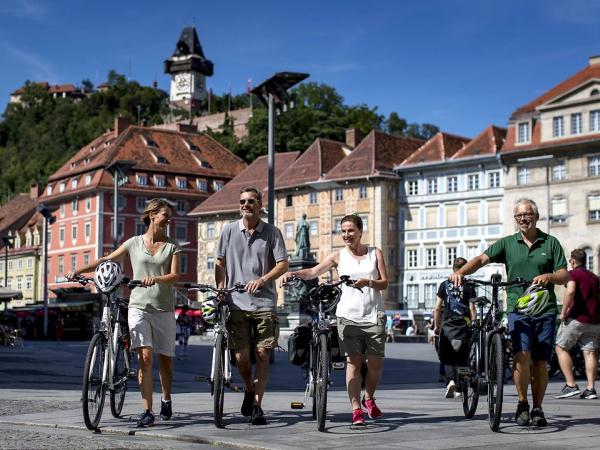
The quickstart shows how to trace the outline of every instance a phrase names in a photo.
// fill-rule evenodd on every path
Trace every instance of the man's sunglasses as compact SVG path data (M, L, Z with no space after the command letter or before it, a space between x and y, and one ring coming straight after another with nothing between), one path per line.
M258 201L254 199L240 199L239 203L240 203L241 207L242 206L246 204L251 205L253 205Z

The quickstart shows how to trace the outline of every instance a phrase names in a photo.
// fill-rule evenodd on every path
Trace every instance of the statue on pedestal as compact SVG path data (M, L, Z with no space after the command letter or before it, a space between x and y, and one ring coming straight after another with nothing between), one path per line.
M303 214L302 217L298 223L296 229L295 244L296 242L296 250L294 256L296 259L305 260L313 260L310 251L309 225L306 220L306 214Z

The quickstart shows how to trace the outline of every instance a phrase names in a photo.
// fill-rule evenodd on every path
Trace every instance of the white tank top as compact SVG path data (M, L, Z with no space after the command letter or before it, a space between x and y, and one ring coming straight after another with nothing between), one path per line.
M336 316L360 323L368 323L377 324L377 313L384 310L384 306L381 291L367 286L362 288L363 293L357 289L350 286L341 285L342 292L340 301L337 307ZM369 280L378 280L378 275L376 249L375 247L369 247L366 257L360 261L354 258L345 247L339 251L339 261L337 269L340 276L347 275L353 280L361 278Z

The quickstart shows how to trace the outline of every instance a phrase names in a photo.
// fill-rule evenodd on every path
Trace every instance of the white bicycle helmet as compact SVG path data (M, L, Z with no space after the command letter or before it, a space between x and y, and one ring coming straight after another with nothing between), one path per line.
M105 293L109 293L120 285L123 279L123 273L119 264L111 260L103 262L95 268L94 280L98 288Z
M549 298L549 291L542 286L533 284L529 287L517 301L513 311L532 316L541 314L545 309L548 304Z
M216 305L214 300L215 299L211 297L202 303L201 309L202 313L202 317L206 322L211 323L216 319Z

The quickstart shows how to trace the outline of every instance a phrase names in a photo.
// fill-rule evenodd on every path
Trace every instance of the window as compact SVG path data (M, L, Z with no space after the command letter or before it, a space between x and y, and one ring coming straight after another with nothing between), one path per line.
M558 164L553 166L552 167L552 180L555 181L561 181L566 179L566 166L565 162L562 162Z
M336 189L335 190L335 201L342 201L344 200L343 189L338 189L340 188Z
M408 308L410 308L414 309L418 308L419 298L419 285L415 284L408 284L407 287L407 296Z
M361 218L363 225L363 233L366 233L368 230L368 216L363 214L359 214L360 219Z
M182 274L186 274L187 272L187 255L181 254L180 255L180 273Z
M310 236L317 236L318 234L318 220L311 220L307 223L309 224L309 228Z
M143 223L136 223L136 230L135 234L139 236L139 235L143 235L146 232L147 228L145 224Z
M33 268L33 258L31 257L30 256L27 260L27 268L29 269Z
M582 132L582 114L580 113L573 113L575 114L571 114L571 133L572 135L581 134Z
M70 257L70 269L71 271L75 271L77 267L77 256L76 254L72 254Z
M91 210L92 204L91 197L87 197L85 201L85 208L86 212L90 212Z
M449 176L447 179L447 191L450 192L457 192L458 190L458 177L456 176Z
M216 191L220 191L224 186L224 182L222 181L214 181L214 190Z
M396 264L396 249L392 247L391 246L388 250L388 263L390 267L394 267Z
M72 225L72 241L76 241L77 239L78 229L77 225Z
M429 248L426 250L427 260L427 267L436 267L437 265L437 249L435 248Z
M365 185L361 185L359 186L358 195L359 199L366 199L368 194L367 193L367 186Z
M471 190L478 190L479 188L479 174L470 174L472 175L468 175L468 189Z
M184 222L184 224L177 224L175 228L175 236L176 240L181 241L186 241L187 239L187 226Z
M200 179L198 179L197 178L196 183L198 190L205 192L209 191L208 190L208 185L206 180Z
M78 199L76 198L74 199L73 199L71 203L72 211L73 213L77 213L78 211Z
M76 179L72 179L71 182L71 189L76 189L78 184L78 180Z
M64 182L59 184L59 191L60 193L64 192L65 188L65 184Z
M40 237L39 233L35 232L33 238L33 245L35 246L40 245Z
M408 182L408 194L411 195L418 195L418 180L412 180Z
M437 288L436 284L430 283L428 283L424 285L425 308L431 309L435 306L436 300Z
M12 288L12 277L8 277L7 280L6 287L13 289Z
M87 185L91 184L91 178L92 180L91 174L90 176L89 174L85 176L85 185Z
M310 191L309 194L309 204L317 204L318 200L317 192L313 191Z
M468 245L467 248L467 260L470 260L476 256L477 256L478 252L478 246L476 245Z
M161 188L167 187L166 186L166 181L164 176L162 175L155 175L154 178L155 186Z
M61 218L65 216L65 214L66 208L64 203L60 205L59 212Z
M63 255L59 255L58 258L58 270L59 274L63 274L64 272L64 257Z
M176 177L176 184L178 189L187 189L188 183L186 178L184 178Z
M214 222L208 222L206 225L206 237L210 239L216 238L215 237L216 233L215 224Z
M65 230L64 226L61 226L59 229L59 240L61 243L64 242L65 238Z
M518 143L525 143L530 141L530 126L529 122L522 122L518 124Z
M8 267L8 269L9 271L13 269L13 260L9 260L7 265Z
M288 223L284 224L284 235L286 239L292 239L294 236L294 228L292 223Z
M562 116L556 116L558 117L553 117L553 137L560 137L564 136L565 131L564 130L564 117Z
M47 195L51 195L52 193L52 186L49 185L47 188Z
M125 207L127 203L127 198L123 195L118 195L118 201L117 206L119 211L123 210ZM110 195L110 206L113 207L114 203L114 195Z
M397 197L397 185L395 184L389 184L388 187L388 197L391 199L396 199Z
M147 198L145 197L137 197L136 200L136 208L139 212L143 212L145 210L147 202Z
M214 256L207 256L206 261L206 270L214 270L215 266L215 263Z
M588 196L588 201L589 221L600 221L600 194L593 194Z
M593 265L594 256L591 248L587 247L583 249L585 253L586 257L585 266L589 271L593 272L594 270L594 263Z
M437 178L431 178L427 180L427 190L428 194L433 194L437 193Z
M287 195L286 196L285 205L286 207L290 207L293 206L293 195L289 194Z
M22 288L22 285L23 277L21 276L17 276L17 285L16 289L19 290L23 289Z
M588 158L588 175L591 176L600 176L600 156L595 156Z
M90 252L85 252L83 255L83 265L85 266L89 265L90 261Z
M553 224L561 224L566 223L567 217L567 202L566 198L562 197L554 197L551 202L551 220Z
M517 169L517 184L520 185L525 185L530 183L531 182L530 178L531 174L530 169L526 167L521 167Z
M451 268L457 256L457 248L455 247L447 247L446 251L447 259L447 263L446 265Z
M17 262L17 269L20 270L23 268L23 261L22 259L18 259Z
M177 200L176 205L176 211L177 213L182 214L186 213L188 208L187 203L187 201L183 200Z
M500 187L500 172L491 172L489 173L488 174L488 182L489 188L495 188Z
M123 237L124 222L120 220L119 220L117 224L117 229L118 237L121 238ZM114 234L114 219L115 218L111 219L111 229L110 227L111 232L111 236L114 240L115 237Z
M31 290L33 285L32 283L33 281L33 277L29 275L27 276L26 277L26 284L25 288L28 290Z
M406 259L408 262L408 268L410 269L414 269L416 268L418 263L417 254L417 250L415 249L411 249L406 251Z
M600 131L600 110L593 110L595 111L590 111L589 120L589 128L590 132L599 131Z
M396 230L397 225L397 221L396 216L389 216L388 219L388 231L392 232Z

